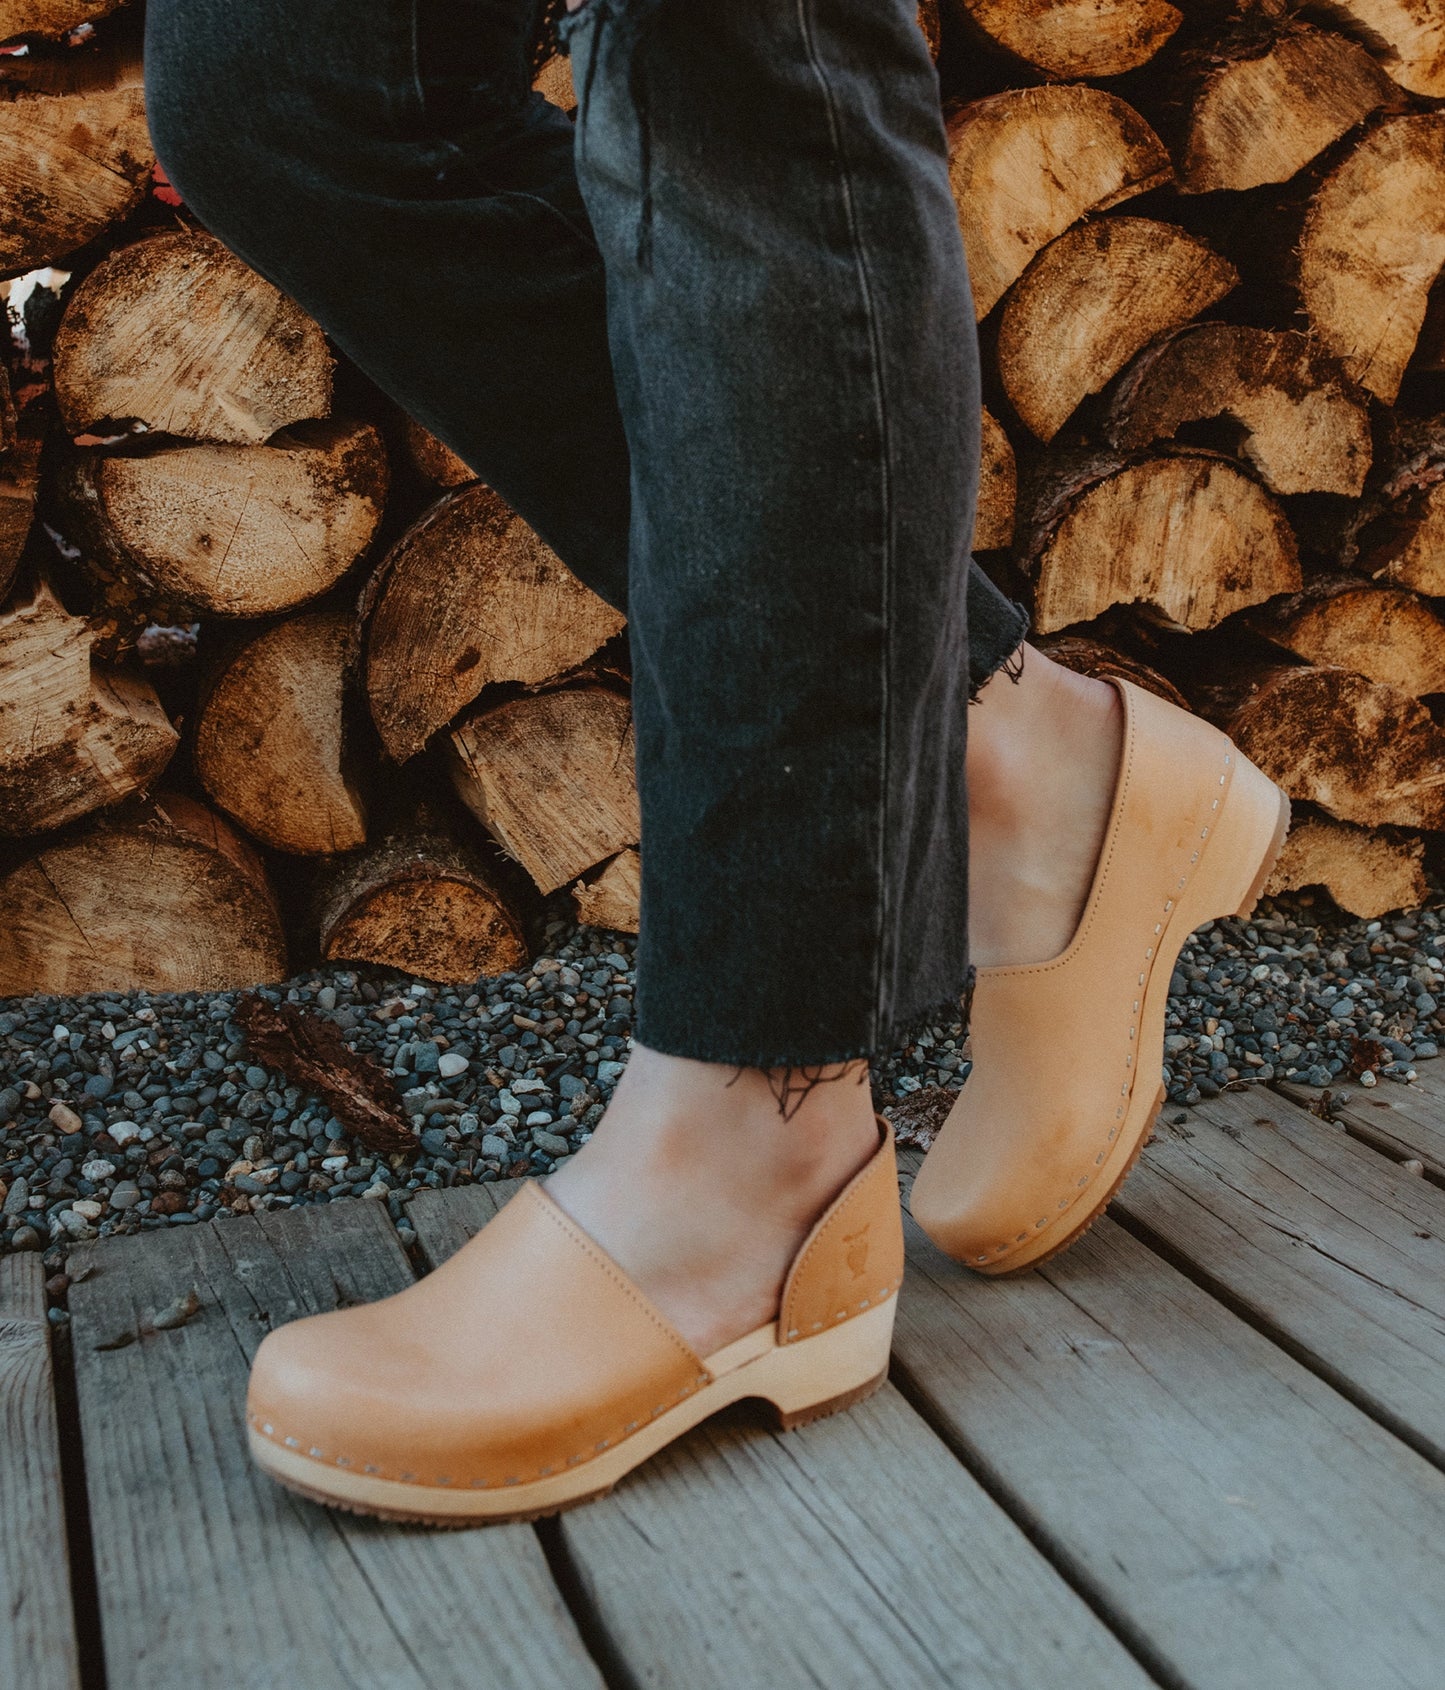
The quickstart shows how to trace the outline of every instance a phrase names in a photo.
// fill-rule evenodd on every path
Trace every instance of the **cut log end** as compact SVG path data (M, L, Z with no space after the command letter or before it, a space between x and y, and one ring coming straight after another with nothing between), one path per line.
M509 855L522 864L543 893L553 892L640 840L640 820L635 785L631 712L627 699L599 687L584 687L522 697L464 719L450 735L449 761L457 794Z
M578 881L572 889L572 897L579 921L587 925L635 934L639 931L640 907L640 855L629 848L590 876Z
M957 0L962 12L981 35L1016 59L1044 75L1061 79L1103 78L1121 75L1152 60L1178 28L1183 14L1166 0L1052 0L1052 4L1019 4L1017 0Z
M286 951L278 905L253 854L217 816L169 797L48 844L0 880L0 995L36 993L67 995L100 991L217 991L276 981L286 974Z
M1265 889L1271 895L1317 887L1323 888L1341 909L1360 919L1374 920L1401 909L1418 907L1429 894L1423 867L1424 847L1421 839L1359 827L1318 816L1303 816L1295 822Z

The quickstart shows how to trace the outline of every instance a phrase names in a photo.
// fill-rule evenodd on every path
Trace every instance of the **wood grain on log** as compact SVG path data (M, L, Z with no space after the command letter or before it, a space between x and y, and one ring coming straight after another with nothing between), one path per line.
M38 486L42 442L37 433L17 437L0 455L0 601L4 600L12 584L33 523Z
M0 42L17 36L35 34L54 38L66 35L83 23L93 23L117 10L123 0L0 0Z
M1167 623L1181 630L1209 629L1234 612L1301 586L1297 547L1288 521L1275 499L1233 463L1216 453L1181 452L1122 465L1117 458L1100 455L1064 458L1038 486L1021 560L1035 577L1034 628L1043 634L1091 620L1115 604L1142 603Z
M918 25L928 46L931 57L936 61L942 45L942 28L940 0L919 0L916 13Z
M1171 180L1174 169L1162 144L1145 120L1128 104L1105 91L1079 86L1044 86L992 95L956 109L948 119L950 181L958 211L977 317L984 318L1041 249L1087 213L1101 211Z
M1260 28L1261 13L1251 14L1249 42L1224 42L1215 49L1192 100L1180 166L1180 190L1186 193L1239 190L1286 181L1392 96L1392 83L1362 46L1346 38L1295 21L1269 17Z
M583 661L623 627L625 619L585 586L491 488L475 482L441 498L403 535L372 579L362 608L366 620L366 687L374 721L391 758L405 762L491 683L540 683Z
M1445 416L1396 418L1387 425L1370 495L1354 512L1345 529L1340 551L1341 562L1381 580L1432 596L1445 597Z
M1392 686L1418 697L1445 691L1445 622L1415 594L1400 588L1377 586L1349 578L1315 582L1302 593L1250 615L1249 625L1264 638L1312 664L1353 670L1373 681Z
M232 654L212 679L198 717L194 754L196 773L214 801L265 845L294 854L323 855L354 849L366 842L366 812L343 730L344 679L355 625L349 612L327 610L294 617L262 631Z
M1324 180L1310 202L1304 221L1298 256L1298 279L1302 303L1323 345L1341 359L1351 377L1387 403L1395 401L1425 316L1430 290L1445 265L1445 109L1421 115L1389 118L1372 128Z
M568 114L575 111L577 102L572 76L570 56L558 52L547 60L535 77L533 87L552 103Z
M35 993L67 995L98 991L223 991L278 980L286 974L286 950L279 910L258 857L223 820L193 801L169 793L155 803L134 805L47 843L0 881L0 996Z
M521 697L466 717L450 734L449 760L454 783L461 799L509 855L522 864L543 893L553 892L640 839L640 818L636 794L631 710L628 700L602 688L586 687Z
M1132 70L1152 59L1180 25L1183 14L1166 0L953 0L956 7L982 35L1020 61L1047 76L1064 79L1112 77Z
M572 889L572 897L579 921L588 925L636 934L639 929L640 903L640 856L634 848L622 852L595 874L577 882Z
M1296 818L1264 891L1270 895L1322 886L1340 908L1361 919L1374 920L1392 911L1421 905L1429 892L1423 870L1424 845L1421 839L1359 827L1323 816L1307 815Z
M43 582L27 600L0 613L0 834L21 835L55 828L132 795L155 779L170 761L179 738L150 684L141 676L92 664L90 632L84 619L71 616Z
M326 960L371 963L433 980L462 983L520 967L525 961L524 913L475 849L460 842L451 830L440 827L434 814L419 813L416 820L386 835L374 845L330 868L323 886L318 921L321 953Z
M1183 709L1189 708L1186 698L1173 683L1155 669L1130 655L1095 639L1082 635L1062 634L1045 636L1033 642L1053 661L1071 670L1098 679L1120 679L1128 681Z
M332 358L321 329L303 310L209 235L196 231L152 235L119 250L92 271L71 300L55 339L55 390L63 421L71 434L118 432L116 425L138 421L151 431L238 444L259 444L290 423L326 416L331 406Z
M1209 322L1187 325L1145 349L1121 378L1110 404L1104 432L1119 451L1138 451L1173 437L1184 427L1220 417L1240 431L1237 450L1272 491L1282 494L1329 492L1358 496L1363 489L1372 454L1369 411L1365 397L1344 378L1337 363L1299 332Z
M1445 97L1445 16L1436 0L1313 0L1314 9L1356 33L1398 85L1416 93L1433 97Z
M1014 450L1003 427L986 409L981 409L981 464L972 550L1003 549L1011 544L1014 531L1017 490L1017 472Z
M139 44L107 45L59 56L6 60L0 80L0 272L13 274L54 263L118 224L143 202L155 160L145 117Z
M1318 805L1335 819L1370 826L1445 829L1445 734L1418 700L1397 688L1380 685L1342 668L1279 667L1237 679L1218 699L1205 696L1196 699L1232 737L1241 750L1292 796Z
M1002 383L1021 420L1039 439L1050 441L1085 397L1100 390L1153 336L1183 324L1224 297L1238 283L1237 271L1202 240L1173 225L1139 217L1123 216L1088 220L1063 233L1038 255L1005 299L999 330L997 354Z
M457 487L478 479L475 474L460 456L414 419L406 417L403 426L403 448L412 465L424 479L443 489Z
M77 448L64 459L58 477L58 498L73 538L81 544L114 612L131 603L140 613L163 603L170 618L271 615L312 600L333 586L366 550L382 517L388 485L388 461L378 432L370 426L335 419L287 428L264 445L180 444L116 455Z

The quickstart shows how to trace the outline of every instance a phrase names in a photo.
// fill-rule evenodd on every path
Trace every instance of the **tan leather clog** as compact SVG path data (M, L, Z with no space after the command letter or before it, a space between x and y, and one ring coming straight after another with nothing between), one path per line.
M247 1409L252 1456L272 1478L318 1501L388 1518L454 1525L536 1517L600 1495L641 1462L717 1410L745 1398L761 1399L785 1428L843 1408L871 1393L886 1376L903 1252L894 1147L883 1121L879 1151L828 1207L801 1248L784 1285L779 1318L705 1358L698 1357L633 1283L535 1181L525 1185L484 1229L428 1277L377 1303L297 1320L266 1336L253 1365Z
M1036 1264L1071 1244L1098 1217L1138 1157L1165 1096L1161 1082L1166 1003L1175 960L1192 931L1213 917L1251 912L1283 844L1289 821L1289 799L1215 728L1128 682L1115 681L1126 715L1121 763L1105 840L1079 927L1064 952L1045 963L979 969L971 1014L973 1069L912 1187L911 1213L941 1248L984 1274L1000 1274Z

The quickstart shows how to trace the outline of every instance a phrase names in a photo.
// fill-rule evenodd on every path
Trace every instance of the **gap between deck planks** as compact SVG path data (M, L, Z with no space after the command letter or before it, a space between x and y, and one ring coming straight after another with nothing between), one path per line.
M895 1356L906 1399L891 1387L863 1409L785 1437L759 1432L743 1411L703 1427L600 1502L550 1527L610 1682L664 1687L951 1684L1144 1686L1149 1680L1068 1586L1074 1584L1166 1684L1209 1690L1393 1684L1436 1688L1445 1630L1438 1603L1445 1510L1442 1475L1266 1337L1267 1332L1418 1443L1425 1437L1403 1356L1444 1396L1445 1364L1423 1336L1439 1305L1418 1298L1403 1325L1387 1303L1439 1234L1407 1244L1379 1215L1404 1181L1417 1202L1445 1204L1445 1195L1280 1100L1258 1091L1194 1112L1190 1132L1150 1148L1118 1211L1185 1271L1107 1221L1067 1257L1017 1281L979 1281L946 1261L914 1230ZM335 1516L282 1493L248 1469L241 1429L245 1368L268 1321L394 1290L411 1272L379 1207L361 1202L102 1242L84 1251L99 1269L70 1293L110 1690L226 1686L600 1685L530 1527L435 1535ZM423 1247L437 1261L485 1219L504 1190L485 1186L418 1195L410 1207ZM1327 1270L1366 1303L1352 1354L1325 1317L1341 1298ZM203 1312L175 1332L146 1330L147 1317L194 1283ZM1218 1278L1217 1228L1245 1241L1218 1290L1247 1320L1192 1281ZM1275 1171L1265 1195L1239 1188L1251 1157ZM1341 1211L1359 1188L1367 1220Z
M1445 1184L1445 1060L1436 1059L1422 1066L1417 1080L1407 1085L1390 1083L1369 1089L1354 1083L1330 1087L1330 1114L1353 1135L1395 1160L1418 1159L1433 1180ZM1309 1088L1281 1080L1275 1084L1280 1094L1309 1111L1323 1096L1323 1088Z

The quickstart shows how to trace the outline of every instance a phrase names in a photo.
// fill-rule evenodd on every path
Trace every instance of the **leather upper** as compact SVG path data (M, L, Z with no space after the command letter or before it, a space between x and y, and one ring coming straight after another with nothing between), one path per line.
M261 1436L319 1462L414 1484L488 1488L524 1483L586 1462L711 1381L706 1365L622 1271L536 1182L528 1182L477 1235L426 1278L381 1301L297 1320L267 1335L252 1366L248 1422ZM902 1238L891 1133L886 1125L878 1153L832 1204L800 1251L787 1283L783 1307L805 1330L846 1318L895 1290L902 1273Z
M1208 842L1201 834L1218 812L1240 760L1227 738L1211 726L1127 682L1117 683L1125 708L1124 740L1115 795L1093 884L1074 938L1058 957L1034 965L978 969L970 1022L974 1068L912 1187L911 1213L943 1249L971 1265L1000 1260L1047 1232L1069 1233L1074 1205L1090 1196L1101 1171L1114 1172L1111 1152L1138 1088L1151 1106L1161 1087L1162 1049L1144 1035L1141 1010L1161 944Z

